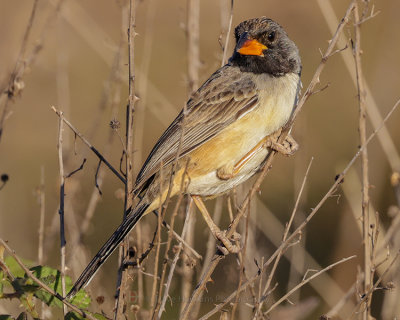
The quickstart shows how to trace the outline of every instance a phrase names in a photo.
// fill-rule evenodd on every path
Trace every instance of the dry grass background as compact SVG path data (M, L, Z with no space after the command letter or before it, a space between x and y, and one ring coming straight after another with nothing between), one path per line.
M39 214L37 189L40 184L41 166L45 172L45 250L46 264L59 268L58 237L48 237L58 206L59 180L56 144L58 119L49 106L57 105L65 115L100 151L105 152L111 129L108 124L114 116L124 124L128 92L127 77L122 78L120 101L112 111L109 103L100 108L106 82L112 68L113 58L121 40L121 6L125 1L65 0L58 19L53 19L47 27L42 50L24 78L25 90L10 105L10 111L0 143L0 173L7 173L11 179L0 192L0 234L22 257L37 261ZM330 59L321 77L321 86L330 83L329 88L310 98L295 123L293 135L300 144L300 150L291 158L277 157L253 205L247 254L259 261L273 252L274 246L267 235L275 229L264 213L269 209L282 224L288 219L310 158L314 159L295 224L300 222L333 183L335 177L356 152L359 144L357 92L339 53ZM187 43L184 29L187 7L186 1L146 0L137 3L135 48L136 56L136 89L140 100L136 106L136 117L143 128L143 139L135 147L134 160L136 172L157 139L182 107L188 96L187 69ZM328 201L307 227L300 244L322 267L355 253L359 257L328 272L345 293L357 277L357 267L362 265L362 237L355 218L361 215L360 167L358 162L333 198ZM400 75L399 13L400 2L392 0L374 2L380 14L362 25L362 62L365 77L382 115L386 114L399 97ZM331 33L316 1L251 1L235 1L233 25L249 18L265 15L279 22L299 47L303 63L302 82L308 84L320 60L319 49L324 50ZM66 220L73 213L78 226L83 218L93 189L97 160L69 130L65 130L65 169L67 173L78 167L84 156L88 158L85 168L66 182L66 201L73 199L66 209ZM2 85L13 69L32 6L30 0L4 1L0 2L0 72ZM229 1L203 1L200 6L200 55L199 82L204 81L221 64L222 52L218 39L221 34L221 22L229 20ZM123 203L116 195L123 185L107 171L102 188L103 194L83 240L92 256L121 221ZM397 204L394 191L390 184L392 169L377 139L369 145L371 205L379 214L383 227L390 226L389 207ZM202 313L211 309L217 300L231 293L237 286L238 268L233 257L228 257L216 270L213 283L208 284L208 300L201 304ZM96 309L112 310L117 263L115 256L106 265L93 283L95 294L104 295L107 301ZM319 297L315 308L312 300L299 305L312 313L296 309L295 314L275 316L279 319L315 318L330 309L327 301L334 290L326 284L326 298ZM292 270L288 261L283 258L275 279L279 284L274 293L278 298L303 277ZM39 1L36 20L31 36L31 40L38 39L48 14L53 14L52 1ZM208 232L202 219L197 217L193 247L204 255ZM372 314L379 319L390 319L400 315L400 309L385 318L383 292L377 292L373 301ZM396 112L388 122L387 126L396 147L400 145L400 113ZM67 229L67 264L73 269L69 272L75 279L85 263L75 264ZM156 219L150 215L142 221L142 235L145 247L152 235ZM298 245L289 250L304 273L311 265L310 259L299 252ZM119 140L115 135L108 157L117 168L122 151ZM319 295L312 286L305 286L290 299L297 302ZM350 1L337 0L331 2L338 17L342 17ZM171 298L180 296L178 283L173 283ZM122 57L124 76L128 73L126 50ZM168 307L165 318L175 318L178 312ZM225 211L220 225L227 226L229 219ZM245 308L240 308L238 318L245 319ZM13 305L1 301L0 311ZM248 263L249 273L256 271L254 263ZM200 274L201 265L194 267L195 278ZM350 25L345 28L346 35L354 34ZM212 212L214 201L206 203ZM151 257L146 271L151 272ZM35 42L29 41L28 51ZM178 230L183 223L180 215ZM368 122L368 133L373 132Z

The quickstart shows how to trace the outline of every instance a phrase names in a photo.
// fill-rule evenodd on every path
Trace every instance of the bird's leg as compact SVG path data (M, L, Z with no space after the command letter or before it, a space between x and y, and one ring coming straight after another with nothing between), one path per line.
M226 231L221 231L219 227L215 224L210 215L200 196L192 195L192 198L195 204L201 213L204 219L211 231L214 236L217 240L220 240L224 247L220 248L223 254L228 254L228 252L233 253L237 253L240 251L240 247L232 243L226 236Z
M285 139L282 143L278 143L277 140L281 133L281 129L270 135L264 138L243 157L234 165L226 165L222 167L217 170L217 175L219 179L226 180L231 179L237 175L241 171L242 167L254 157L260 149L270 148L284 155L289 156L296 152L300 146L298 144L290 134L287 135Z

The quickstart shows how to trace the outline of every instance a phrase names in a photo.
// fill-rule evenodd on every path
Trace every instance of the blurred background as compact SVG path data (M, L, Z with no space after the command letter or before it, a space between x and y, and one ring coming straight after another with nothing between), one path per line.
M0 191L0 234L21 257L38 262L41 180L45 197L44 252L41 262L59 269L59 239L58 230L59 178L57 146L58 117L51 109L52 105L63 111L65 116L118 169L122 150L119 135L124 138L125 113L128 95L127 78L128 65L126 37L127 14L125 1L65 0L57 16L54 1L39 1L27 49L28 54L41 38L42 47L22 78L24 88L20 95L8 102L9 110L0 142L0 174L8 174L9 180ZM247 268L249 275L257 271L253 260L267 259L281 239L282 229L289 217L310 159L314 159L295 222L297 226L319 201L359 148L357 91L351 77L355 73L351 52L349 48L330 58L321 77L321 88L329 84L327 89L311 97L299 115L292 134L300 145L300 150L290 158L278 156L252 205ZM278 283L271 301L276 300L301 280L306 270L324 267L344 257L357 254L356 259L332 269L322 278L296 292L290 299L295 305L284 304L275 314L275 319L313 319L329 311L345 294L356 280L358 267L362 265L361 203L360 164L358 160L334 196L327 201L303 233L300 243L289 250L279 266L274 283ZM135 49L136 91L140 99L136 106L134 167L137 173L157 139L182 108L190 92L188 81L187 1L137 0ZM65 126L64 135L64 161L66 173L73 171L87 158L84 168L66 181L67 264L73 280L121 221L123 209L122 183L106 169L100 175L102 197L94 187L98 160L78 138ZM243 20L265 15L279 22L299 47L303 64L302 83L307 86L331 37L328 17L321 10L342 17L350 1L346 0L325 1L250 0L234 2L233 27ZM365 78L378 110L384 117L399 98L400 74L399 18L400 1L383 0L371 3L379 14L362 25L362 62ZM395 219L387 214L398 204L390 180L393 171L397 170L400 138L400 112L396 111L387 123L388 136L382 138L384 145L392 144L398 150L388 155L376 137L369 146L371 213L378 212L383 235ZM229 18L230 0L213 1L201 0L199 11L200 22L198 86L220 67ZM8 1L0 0L0 85L6 84L15 65L33 4L31 0ZM234 257L230 256L219 265L208 288L209 299L200 304L202 315L237 287L239 267ZM116 277L117 259L115 254L91 285L92 291L105 297L105 303L92 308L111 314ZM396 301L397 293L383 290L374 294L372 314L379 319L392 319L400 314ZM197 213L193 247L201 254L205 253L208 230ZM150 215L143 220L139 248L145 249L153 234L156 219ZM339 313L336 318L346 318L351 314L354 298ZM180 297L179 274L171 289L171 297ZM239 309L241 319L247 319L252 310L243 303ZM81 242L85 250L82 257L75 255L74 241ZM168 304L165 318L176 318L179 311ZM109 123L114 118L122 123L118 133L110 128ZM221 227L227 226L229 220L225 199ZM200 275L202 261L193 268L193 284ZM352 37L353 28L350 23L344 30L344 41ZM396 267L382 283L400 278ZM12 303L0 301L0 312L15 307ZM238 189L239 198L252 184L248 183ZM84 221L88 222L83 234L76 233ZM232 31L230 37L228 56L233 50ZM176 229L179 234L183 218L182 212ZM152 269L150 256L146 269L150 274ZM207 205L212 212L215 201L209 201ZM373 127L368 121L368 132L372 133ZM396 241L392 240L389 247L396 248ZM344 60L350 61L350 73ZM87 218L88 211L94 214L92 218Z

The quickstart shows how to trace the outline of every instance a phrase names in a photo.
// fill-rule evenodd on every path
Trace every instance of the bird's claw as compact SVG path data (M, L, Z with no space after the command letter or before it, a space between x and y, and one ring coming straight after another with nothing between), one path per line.
M299 148L299 145L290 134L288 134L285 139L282 143L276 142L275 137L275 135L271 136L271 138L266 141L266 147L268 147L286 156L290 156L294 154Z
M226 236L226 231L218 231L216 232L215 233L215 237L220 241L222 245L217 246L220 251L225 255L229 254L230 253L237 253L239 252L241 248L237 245L232 243L231 240L232 238L232 241L236 241L241 238L239 234L235 232L230 239Z

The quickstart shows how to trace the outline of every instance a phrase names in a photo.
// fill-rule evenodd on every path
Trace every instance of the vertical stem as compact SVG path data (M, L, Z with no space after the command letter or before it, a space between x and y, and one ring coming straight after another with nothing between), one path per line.
M199 40L200 36L200 0L188 0L187 15L187 65L188 87L188 93L189 95L196 90L199 85L200 50ZM193 269L188 262L189 256L184 255L182 259L182 272L181 301L187 301L190 297L192 287ZM187 231L184 235L184 240L191 246L193 246L195 229L195 216L190 213L190 206L188 205L186 209L186 214L187 218L185 223L187 227ZM182 303L180 312L183 312L184 303ZM191 203L191 198L188 202Z
M192 288L193 277L194 271L193 266L191 266L191 260L192 258L185 254L182 257L182 276L181 297L182 297L181 301L189 301ZM191 196L186 200L188 201L185 212L187 218L186 218L185 222L187 230L188 231L183 234L183 238L192 248L194 244L195 232L195 221L196 223L195 217L193 213L194 208L191 206L192 200ZM183 311L184 303L181 303L180 309L180 313ZM180 243L180 248L183 245Z
M367 146L362 151L361 157L362 175L362 206L363 228L364 258L364 274L363 289L365 294L370 291L372 280L372 272L373 268L371 251L372 252L371 242L369 228L370 230L369 213L369 189L368 166L368 161ZM366 108L365 99L366 95L363 80L361 61L361 43L360 22L358 1L356 3L354 12L355 28L355 32L354 55L356 67L357 88L358 92L359 112L359 127L360 145L365 145L366 141ZM367 298L363 313L363 319L366 320L370 319L370 297Z
M244 245L242 251L238 254L240 262L240 266L239 273L240 273L239 278L238 288L240 288L242 284L245 271L245 266L244 266L246 258L247 244L248 240L249 220L249 218L251 210L250 205L250 201L248 207L247 205L247 210L248 212L246 217L245 234ZM239 300L240 293L239 290L235 298L235 301L232 308L230 319L233 320L235 319L235 315Z
M39 265L43 265L43 254L44 234L44 230L45 208L45 177L44 172L45 174L44 166L42 166L41 169L40 185L39 190L39 197L40 213L39 228L38 235L39 233L38 248L38 261Z
M221 67L226 64L227 60L227 53L229 41L232 26L233 14L234 0L231 0L231 4L230 13L229 23L227 32L226 37L224 48L223 56L221 64Z
M43 265L44 257L43 253L44 241L44 231L45 209L45 173L44 166L42 166L41 169L40 183L39 192L39 197L40 215L38 235L38 263L39 265ZM44 318L45 304L43 301L41 304L41 316L43 320Z
M211 261L213 257L215 251L216 245L216 240L210 231L208 238L206 248L206 254L204 255L203 264L202 268L199 274L201 276L205 272L207 267ZM220 196L216 200L212 219L218 226L221 219L222 214L223 204L224 197ZM192 313L191 311L191 316L195 319L199 318L198 315L200 308L203 295L207 291L203 290L200 294L194 307ZM184 305L183 304L180 314L182 314ZM199 280L197 278L197 283Z
M133 176L133 163L132 159L133 149L133 127L134 105L137 100L135 93L134 80L135 82L134 55L134 37L136 36L135 27L135 0L130 0L129 5L129 16L128 39L129 65L129 102L127 107L126 116L126 179L125 190L124 213L124 220L130 208L134 205L131 193L134 185ZM115 319L119 319L123 317L124 311L124 303L128 287L128 280L132 279L129 274L131 267L124 269L122 263L128 254L129 246L129 236L127 236L123 243L123 252L121 260L121 267L119 271L120 276L117 285L117 293L115 313L114 315Z
M64 120L63 122L63 114L64 113L60 112L59 122L58 141L58 146L57 144L59 161L60 185L60 203L59 207L60 229L60 244L61 266L61 275L62 291L62 295L64 298L66 294L65 281L65 248L66 240L65 242L64 219L64 198L65 194L64 193L65 181L63 159L63 140L62 136ZM67 310L66 305L63 303L63 313L65 317Z
M199 78L200 54L199 40L200 34L200 24L199 20L200 12L200 0L188 0L187 23L187 47L188 63L187 67L188 79L188 86L189 96L198 86Z
M154 34L155 18L157 10L157 6L158 2L155 0L148 0L147 3L145 28L143 32L145 34L142 52L143 59L137 70L139 75L144 80L137 83L136 90L140 96L140 102L136 105L135 116L134 141L135 155L134 169L133 172L136 174L140 169L140 165L144 159L143 158L143 151L145 120L147 101L148 96L149 74L150 65L152 61L151 57L153 48ZM137 303L141 309L143 308L144 294L144 274L140 270L136 273L137 279ZM135 226L135 240L137 248L137 252L143 252L146 235L142 233L143 225L141 223Z
M167 282L163 285L165 285L165 289L164 294L160 303L160 307L159 307L157 319L161 319L162 314L165 310L165 306L167 299L169 296L169 291L176 266L180 256L183 247L180 241L175 252L175 256L173 260L170 268L168 277ZM192 219L191 218L193 214L192 209L192 199L193 198L189 197L186 210L186 216L183 227L182 231L181 238L184 239L189 231L189 223ZM179 207L176 206L174 214L178 211ZM182 200L182 194L179 199ZM171 234L173 229L171 229ZM184 298L181 299L184 301ZM160 294L161 296L161 289Z

